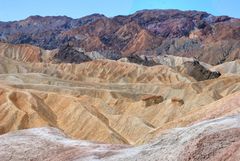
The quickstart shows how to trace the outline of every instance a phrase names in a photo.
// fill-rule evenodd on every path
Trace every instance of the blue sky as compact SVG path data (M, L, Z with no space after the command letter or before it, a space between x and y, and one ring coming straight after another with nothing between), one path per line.
M239 8L240 4L240 0L0 0L1 7L0 12L0 21L7 21L18 20L23 19L31 15L51 16L58 15L65 15L70 17L77 18L88 15L94 13L101 13L111 17L117 15L126 15L134 12L138 10L147 9L169 9L192 10L197 10L206 11L214 15L226 15L240 18L240 10Z

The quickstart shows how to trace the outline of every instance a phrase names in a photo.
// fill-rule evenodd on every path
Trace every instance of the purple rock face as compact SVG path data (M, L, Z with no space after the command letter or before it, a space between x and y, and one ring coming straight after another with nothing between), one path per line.
M240 20L224 16L216 17L204 12L192 11L166 10L143 10L127 16L118 16L111 18L105 17L104 15L96 14L77 19L73 19L65 16L48 17L32 16L24 20L11 22L0 22L0 41L16 44L20 44L25 43L35 45L47 49L55 49L67 43L71 43L75 47L80 47L90 52L93 51L121 54L125 56L134 55L160 55L164 54L181 56L194 57L202 61L215 65L226 61L230 61L239 58L240 38Z

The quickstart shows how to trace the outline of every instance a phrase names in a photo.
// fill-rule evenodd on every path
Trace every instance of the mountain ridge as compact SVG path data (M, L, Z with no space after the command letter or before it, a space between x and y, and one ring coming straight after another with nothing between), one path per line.
M44 17L38 16L31 16L26 19L18 21L0 23L0 41L15 44L31 44L46 49L52 49L61 48L62 45L70 44L74 47L82 48L88 52L112 53L125 56L134 55L170 55L190 57L194 57L199 60L213 65L220 64L227 61L231 61L239 58L240 38L240 19L223 16L214 16L205 12L197 11L163 10L142 10L129 15L122 15L109 18L100 14L94 14L76 19L64 16L48 16Z
M143 10L130 15L109 18L103 15L95 14L78 19L57 16L51 17L32 16L24 20L7 23L0 23L0 39L6 42L0 42L0 157L4 160L67 160L71 161L78 160L86 161L93 160L125 161L138 160L200 161L239 160L240 156L240 37L240 19L236 19L225 16L216 17L204 12L171 10Z

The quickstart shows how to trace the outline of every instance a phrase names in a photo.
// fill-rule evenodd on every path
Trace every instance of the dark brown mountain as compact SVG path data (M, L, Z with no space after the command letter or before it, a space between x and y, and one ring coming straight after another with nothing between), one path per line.
M85 56L84 52L79 51L75 49L69 45L65 45L67 46L61 46L58 52L54 55L53 59L55 59L53 60L57 62L72 63L76 63L78 64L84 62L91 61L92 59L86 55Z
M240 58L240 20L226 16L222 16L216 17L205 12L191 11L167 10L143 10L127 16L118 16L111 18L99 14L95 14L78 19L74 19L64 16L50 17L32 16L24 20L11 22L0 22L0 41L16 44L20 44L25 43L35 45L47 49L55 49L70 43L75 47L79 47L84 49L88 52L95 51L102 53L111 53L124 56L137 55L173 55L189 57L194 57L197 59L214 65Z
M193 61L193 62L188 61L188 62L183 63L183 67L182 67L183 69L180 68L181 72L186 74L189 75L195 79L195 80L200 81L211 79L213 79L217 78L221 76L221 73L216 71L213 72L207 69L203 66L197 61Z

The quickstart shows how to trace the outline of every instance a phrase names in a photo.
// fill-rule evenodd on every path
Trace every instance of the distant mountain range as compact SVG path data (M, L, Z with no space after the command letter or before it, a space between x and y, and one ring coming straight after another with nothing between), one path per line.
M226 16L214 16L205 12L172 10L143 10L127 16L118 16L110 18L100 14L94 14L78 19L74 19L64 16L49 16L45 17L37 16L32 16L20 21L6 22L0 22L0 41L15 44L31 44L46 49L50 49L63 48L67 45L76 48L81 48L88 52L96 51L102 54L115 55L112 57L117 58L134 55L173 55L178 56L193 57L201 61L214 65L240 58L240 19L233 18Z
M47 17L33 16L21 21L9 22L0 22L0 160L7 161L27 161L31 160L38 161L97 161L189 161L240 161L240 58L240 19L231 18L226 16L216 17L204 12L171 10L143 10L128 16L118 16L110 18L97 14L78 19L74 19L67 17Z

